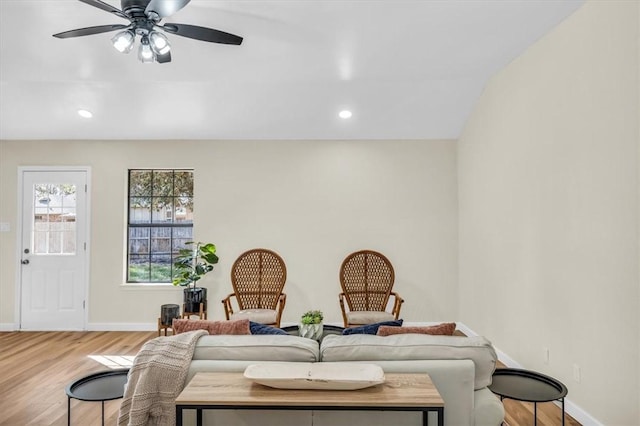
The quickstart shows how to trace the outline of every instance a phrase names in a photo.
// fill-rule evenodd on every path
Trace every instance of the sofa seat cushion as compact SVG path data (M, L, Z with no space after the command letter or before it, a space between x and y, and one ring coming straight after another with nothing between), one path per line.
M277 316L277 311L269 309L249 309L236 312L230 315L230 320L239 320L246 319L255 322L268 325L272 324L276 324Z
M496 353L490 342L482 336L472 337L446 336L439 336L423 334L404 334L385 336L359 334L357 335L329 335L324 338L320 347L320 359L327 362L356 361L425 360L447 360L470 359L475 363L475 372L474 389L483 388L491 384L492 375L495 370L497 359Z
M395 316L391 313L378 311L351 311L346 313L347 318L349 325L363 325L395 320Z
M315 362L319 360L319 345L317 341L296 336L286 335L212 335L200 337L194 352L193 360L226 360L249 361L279 361L302 362Z

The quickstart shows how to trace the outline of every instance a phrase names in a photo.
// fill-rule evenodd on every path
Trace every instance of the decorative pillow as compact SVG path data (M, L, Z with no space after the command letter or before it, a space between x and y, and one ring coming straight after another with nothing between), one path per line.
M398 327L382 326L378 328L377 333L378 336L387 336L397 334L419 334L442 335L452 336L456 328L456 323L442 323L442 324L431 326L416 326Z
M201 329L206 330L212 335L226 334L229 335L246 335L250 334L249 320L225 321L193 320L189 319L174 319L172 328L173 328L175 334Z
M250 333L253 335L288 335L287 332L279 328L270 326L255 322L250 321Z
M385 321L361 326L348 328L344 329L342 333L343 335L360 334L370 334L374 335L377 334L379 327L383 326L396 327L401 327L403 322L402 318L397 320L389 321Z

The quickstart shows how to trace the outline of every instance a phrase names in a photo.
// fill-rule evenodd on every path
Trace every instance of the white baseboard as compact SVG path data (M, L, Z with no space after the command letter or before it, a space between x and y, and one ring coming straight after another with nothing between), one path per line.
M157 331L157 323L89 323L87 326L87 331ZM19 331L19 327L18 324L10 323L0 323L0 332L4 332ZM64 329L60 329L60 331L65 331ZM50 331L58 331L56 330L47 330Z
M604 424L599 421L592 416L580 407L575 404L569 400L565 398L565 408L566 412L570 415L576 420L583 426L604 426Z
M87 326L87 331L158 331L157 322L152 323L89 323Z
M579 406L574 403L567 398L565 398L565 412L568 414L584 426L604 426L604 424L600 422ZM502 351L494 346L499 360L509 368L524 368L522 365ZM462 323L458 322L456 327L467 336L478 336L478 334ZM560 406L560 403L556 401L555 404Z
M12 323L0 323L0 332L5 332L16 331L18 328L16 324Z

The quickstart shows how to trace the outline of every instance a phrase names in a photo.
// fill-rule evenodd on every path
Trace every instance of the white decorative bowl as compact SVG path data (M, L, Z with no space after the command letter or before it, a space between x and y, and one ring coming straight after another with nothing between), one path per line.
M313 389L336 390L351 390L360 389L384 383L385 379L383 370L380 366L373 364L331 362L313 363L292 362L270 363L248 365L243 376L257 383L278 389Z

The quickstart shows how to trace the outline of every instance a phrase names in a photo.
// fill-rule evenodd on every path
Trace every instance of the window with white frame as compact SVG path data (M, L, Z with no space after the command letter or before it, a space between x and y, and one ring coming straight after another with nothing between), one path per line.
M192 241L193 233L193 170L177 169L131 169L128 176L128 228L127 283L171 283L173 275L173 263L180 249L186 247L185 242Z

